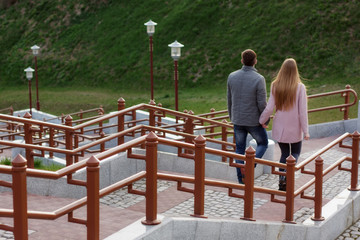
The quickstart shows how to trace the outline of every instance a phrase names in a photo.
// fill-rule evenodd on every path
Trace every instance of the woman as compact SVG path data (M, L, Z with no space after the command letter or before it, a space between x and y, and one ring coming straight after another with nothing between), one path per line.
M310 137L308 127L307 100L306 89L304 84L301 81L296 62L293 58L288 58L283 63L276 77L271 85L270 96L267 106L260 116L259 122L265 128L267 128L266 123L275 109L276 113L273 119L272 138L277 141L281 150L281 154L280 163L286 163L286 159L290 154L297 160L300 154L303 136L307 141ZM286 180L284 176L280 176L279 181L279 190L286 191ZM285 169L280 169L280 171L285 171Z

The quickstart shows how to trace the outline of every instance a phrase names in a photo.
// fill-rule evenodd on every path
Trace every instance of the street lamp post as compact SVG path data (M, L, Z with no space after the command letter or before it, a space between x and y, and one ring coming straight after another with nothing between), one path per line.
M177 71L178 65L178 59L180 58L181 54L181 48L185 46L184 45L176 41L172 43L167 46L171 47L171 56L174 60L174 71L175 89L175 110L178 111L178 69Z
M31 80L33 77L33 75L34 69L33 69L30 67L29 67L24 70L26 73L26 77L28 80L29 96L29 103L30 113L32 116L32 105L31 88Z
M153 37L152 37L155 32L155 26L158 24L150 20L144 24L147 28L147 33L149 37L149 41L150 59L150 69L151 87L151 100L154 100L153 80L153 40L152 42Z
M31 47L32 52L34 56L35 66L35 72L36 88L36 108L39 112L40 108L39 98L38 85L38 81L37 64L37 56L39 53L40 47L36 45L35 45Z

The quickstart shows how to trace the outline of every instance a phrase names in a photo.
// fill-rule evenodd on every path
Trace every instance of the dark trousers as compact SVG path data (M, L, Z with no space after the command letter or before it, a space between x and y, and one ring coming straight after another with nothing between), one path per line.
M282 143L278 142L281 152L280 163L282 163L286 164L286 158L288 158L291 154L296 160L297 161L300 155L302 145L302 141L299 142L295 143ZM281 168L278 170L282 171L286 171L287 170ZM282 178L283 180L284 176L279 176L281 180Z

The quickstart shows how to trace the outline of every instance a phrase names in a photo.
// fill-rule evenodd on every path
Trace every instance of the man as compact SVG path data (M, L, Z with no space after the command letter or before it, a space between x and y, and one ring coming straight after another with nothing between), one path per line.
M248 133L254 138L257 144L256 154L255 158L261 158L264 154L268 146L268 139L266 130L259 124L259 118L266 105L266 96L267 98L265 79L255 68L257 61L256 53L250 49L246 49L241 55L242 68L233 72L228 76L227 85L227 90L228 110L231 122L234 124L234 133L236 144L236 153L244 155L246 146L246 140ZM243 184L244 180L244 168L237 168L238 181ZM237 163L245 163L241 160L236 160Z

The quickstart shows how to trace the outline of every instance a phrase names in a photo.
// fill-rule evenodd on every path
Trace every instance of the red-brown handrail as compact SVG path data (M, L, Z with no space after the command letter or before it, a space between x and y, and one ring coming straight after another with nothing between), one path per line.
M146 147L147 151L146 155L147 171L146 176L154 179L148 181L153 183L148 185L146 190L147 202L146 218L143 224L158 224L159 222L156 218L156 187L155 178L173 180L180 182L191 182L195 184L194 194L196 200L194 207L194 216L203 217L203 211L204 201L203 190L205 185L211 185L229 188L229 195L231 196L244 198L244 219L249 220L253 220L252 212L253 204L253 193L258 192L267 193L273 195L286 196L285 202L271 198L277 202L285 203L286 207L286 213L285 222L293 222L293 206L296 193L293 187L294 185L295 160L289 158L286 165L265 160L254 158L254 150L250 147L246 152L245 156L225 151L208 148L205 147L204 138L196 138L194 144L176 141L164 138L160 138L151 132L148 136L144 136L121 145L92 157L88 160L79 162L53 173L32 169L26 169L26 176L51 178L55 179L80 169L86 165L97 168L97 159L103 159L140 144L142 141L147 141ZM205 178L203 172L206 164L198 163L205 158L205 152L244 160L247 173L251 175L254 170L254 164L256 163L269 165L273 167L286 168L287 179L289 188L286 193L276 190L258 187L254 187L253 182L253 177L249 177L245 185L223 181L219 181L209 180ZM181 147L195 151L195 160L194 167L197 169L194 177L186 177L169 174L156 173L157 145L156 141L174 146ZM76 209L86 204L86 200L82 199L73 203L54 212L35 212L29 211L28 217L32 218L53 219L65 214L69 214ZM322 220L320 206L319 202L322 198L320 194L319 187L320 182L318 179L326 173L317 168L315 173L316 191L315 198L311 199L315 202L315 211L314 220ZM356 131L353 135L353 154L352 163L358 165L359 150L358 146L359 142L359 135ZM89 195L96 199L110 192L116 188L119 188L119 183L110 187L106 188L102 193L88 192L87 203L89 204ZM0 216L9 217L15 216L15 210L13 215L12 211L6 210L0 210ZM98 224L96 209L95 211L88 214L92 217L93 224ZM0 172L5 173L9 173L13 171L8 167L0 166ZM232 189L240 189L244 190L244 195L239 195L232 193ZM69 218L72 222L85 223L85 220ZM91 234L97 234L97 228L95 227ZM25 164L25 160L16 160L22 164L19 165ZM233 167L238 167L239 164L232 163ZM338 142L344 140L343 136L338 139ZM97 177L95 172L95 178L89 181L96 181ZM317 165L322 164L321 161L316 161ZM90 205L97 207L93 201ZM196 165L201 166L202 169L197 168ZM91 186L91 182L84 185ZM355 186L352 190L358 189ZM13 189L17 192L17 187Z
M316 94L310 95L309 94L308 99L310 99L329 96L334 95L340 95L345 98L345 103L343 104L332 106L324 107L313 109L309 109L308 111L309 113L323 111L331 110L335 109L339 109L344 112L344 120L348 120L349 118L349 108L357 104L357 98L358 100L357 94L351 87L350 85L346 85L345 89L323 93ZM202 117L209 118L215 120L219 120L228 119L230 115L223 115L227 113L227 110L215 111L213 108L211 112L197 115ZM353 96L353 102L350 103L350 97L351 93ZM213 126L206 126L206 128L213 128ZM224 116L219 116L217 115L222 115Z
M321 178L337 167L341 170L350 171L352 173L350 190L357 190L357 170L359 154L359 133L345 134L296 166L290 158L286 165L265 160L253 158L251 151L244 156L231 152L226 149L221 150L206 148L201 139L196 139L187 125L197 121L219 126L227 131L233 127L228 123L214 120L162 108L152 104L141 104L110 114L102 116L97 119L82 123L76 126L72 126L72 118L68 115L66 125L60 125L33 120L27 114L22 118L0 114L0 118L10 121L16 121L24 125L24 129L26 144L21 144L9 141L0 140L1 145L21 147L26 149L28 162L34 155L33 150L65 153L69 166L54 173L26 168L26 176L44 177L56 179L63 176L68 176L68 183L87 186L88 182L72 179L71 174L75 171L85 167L86 163L89 159L73 164L72 158L92 146L98 145L115 138L122 139L127 134L139 131L143 134L147 131L166 132L182 136L187 142L176 141L152 135L140 137L93 156L100 160L127 149L129 153L133 147L146 143L147 150L153 153L143 157L132 154L146 160L149 165L147 176L151 178L154 186L156 178L169 178L176 179L181 189L195 193L196 203L194 207L194 215L203 217L203 197L202 190L204 185L214 185L228 188L230 196L244 198L245 210L243 219L252 220L253 192L260 192L270 194L272 201L286 204L285 222L293 222L293 202L295 197L299 195L304 198L313 200L316 208L314 220L321 220L321 212L318 208L320 199L319 194ZM258 187L254 187L250 176L244 186L239 184L205 179L201 176L203 171L198 169L201 164L203 152L229 158L229 165L233 167L245 167L250 175L255 163L272 166L272 174L287 175L287 183L288 189L286 193L276 190ZM139 109L147 109L151 115L148 120L150 126L139 125L108 136L104 136L89 144L74 147L73 140L76 135L83 134L85 128L112 118L119 118L118 124L123 123L122 119L124 115L134 112ZM154 161L157 143L156 141L173 146L190 150L183 155L196 161L199 165L194 178L186 178L175 175L165 175L157 173ZM315 172L307 171L304 167L314 161L320 166L319 156L334 146L350 136L354 139L351 147L353 152L351 158L346 157L339 160L334 164L322 171L317 167ZM64 132L66 149L60 149L33 144L31 135L37 131L33 126L45 127L59 131ZM166 113L174 116L178 119L185 119L185 132L178 132L156 126L155 118L159 116L161 111L161 116ZM148 198L153 202L147 203L149 209L146 214L145 224L157 224L155 205L156 197L154 187L148 186L152 193ZM301 169L304 174L312 174L315 178L296 190L294 188L294 172ZM181 182L192 181L198 190L191 190L181 187ZM305 196L304 192L315 182L315 197ZM345 169L341 167L342 162L352 160L352 169ZM0 166L0 172L7 174L12 173L7 167ZM70 220L80 223L85 221L72 218L72 211L67 211ZM9 211L4 209L0 214L8 217L14 215ZM234 163L232 159L242 159L246 162L242 164ZM233 193L233 189L239 189L244 191L244 195ZM275 168L287 168L286 173L275 171ZM9 187L13 184L1 181L0 185ZM287 196L285 201L276 199L275 196ZM223 142L215 139L205 139L206 141ZM93 158L89 165L93 166L95 161ZM0 225L4 230L12 228ZM92 192L93 197L97 198L96 194ZM48 216L56 217L52 213ZM76 205L71 205L72 210ZM234 144L225 143L231 146Z
M91 118L95 118L100 115L102 115L104 114L104 110L102 106L98 107L100 108L96 108L84 110L80 109L80 111L71 113L63 114L60 115L52 118L44 119L42 120L47 121L54 120L56 119L61 120L61 123L65 123L64 122L65 117L70 115L71 116L78 116L80 122L82 121L86 121L86 119ZM95 113L94 112L99 114L96 116L85 118L84 119L83 115L89 113Z
M352 89L351 89L350 85L346 85L346 89L345 90L341 90L324 93L316 94L308 96L308 99L316 98L321 97L333 95L341 94L341 96L345 98L345 102L344 104L326 107L319 108L313 109L308 110L309 113L314 112L330 110L335 109L339 109L344 112L344 120L348 120L349 118L349 107L353 106L358 103L357 102L357 93ZM350 95L352 92L354 99L353 103L349 103Z
M7 112L8 111L10 115L13 115L14 110L12 106L6 108L0 109L0 112Z

